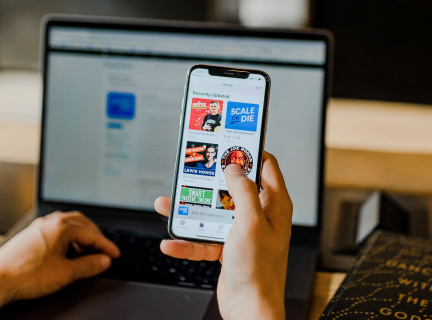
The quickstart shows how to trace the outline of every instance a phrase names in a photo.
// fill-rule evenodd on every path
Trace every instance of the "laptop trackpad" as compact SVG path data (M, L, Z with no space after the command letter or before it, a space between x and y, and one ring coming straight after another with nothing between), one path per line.
M93 279L76 283L55 294L40 300L36 307L31 313L29 319L35 320L44 319L69 320L88 319L100 319L107 320L112 319L121 320L136 319L157 320L166 319L202 319L215 292L184 288L102 279Z

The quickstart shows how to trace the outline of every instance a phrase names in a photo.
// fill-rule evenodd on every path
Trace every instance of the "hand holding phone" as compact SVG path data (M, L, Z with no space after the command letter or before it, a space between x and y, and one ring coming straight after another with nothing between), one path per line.
M224 243L234 220L236 207L233 197L228 190L224 173L229 164L236 164L256 185L257 191L260 180L270 86L270 77L264 71L205 65L194 65L189 71L187 76L180 128L180 133L168 231L173 238L207 243L220 244Z
M262 190L259 194L253 182L235 166L228 166L225 175L228 188L235 197L237 216L230 233L223 248L219 246L179 240L163 240L161 247L162 252L176 258L195 260L220 260L223 266L219 280L217 293L220 311L224 319L282 319L284 314L284 291L289 243L291 232L292 204L285 186L284 180L275 158L264 151L261 185ZM171 205L171 199L164 197L159 197L155 203L155 209L161 214L168 217Z

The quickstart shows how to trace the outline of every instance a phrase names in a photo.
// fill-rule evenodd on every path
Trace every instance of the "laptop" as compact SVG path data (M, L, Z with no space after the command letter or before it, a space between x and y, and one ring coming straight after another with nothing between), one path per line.
M205 24L68 16L49 16L44 19L42 31L43 111L37 201L37 215L42 216L57 210L79 210L96 222L106 235L120 247L122 255L106 273L94 279L80 281L50 296L30 301L18 302L2 309L3 318L26 319L158 319L220 319L215 291L221 266L219 262L178 260L164 255L158 250L161 239L168 238L166 219L155 212L153 204L157 196L171 196L180 117L186 72L195 63L207 63L265 70L272 79L268 126L265 149L277 157L294 205L293 226L285 295L287 319L306 319L318 253L323 187L324 149L324 134L331 65L332 38L324 31L298 31L250 29ZM112 99L119 93L127 94L127 112L108 112L112 107Z

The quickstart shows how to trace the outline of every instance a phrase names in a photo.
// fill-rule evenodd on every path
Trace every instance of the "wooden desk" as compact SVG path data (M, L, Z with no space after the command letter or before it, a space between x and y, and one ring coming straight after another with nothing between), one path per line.
M308 320L317 320L321 315L327 304L330 300L344 279L346 274L342 273L316 272L315 279L313 290L311 302L311 306Z
M378 189L398 193L411 194L432 195L432 106L401 103L339 99L331 99L328 109L326 140L328 151L326 155L326 187L332 187L353 188L373 190Z

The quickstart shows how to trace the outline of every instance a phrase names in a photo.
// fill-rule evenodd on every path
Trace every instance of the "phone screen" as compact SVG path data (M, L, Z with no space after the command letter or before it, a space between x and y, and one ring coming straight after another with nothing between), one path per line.
M225 168L231 163L239 165L249 178L258 183L259 179L266 117L269 83L269 77L264 72L254 73L251 69L241 78L216 75L204 67L194 67L190 70L185 93L182 125L179 143L179 149L173 193L170 220L170 233L174 238L191 239L202 242L224 243L235 218L235 203L227 188L224 175Z

